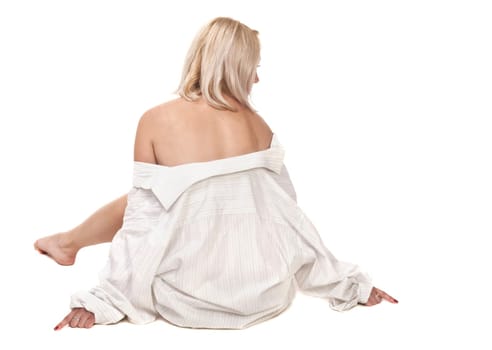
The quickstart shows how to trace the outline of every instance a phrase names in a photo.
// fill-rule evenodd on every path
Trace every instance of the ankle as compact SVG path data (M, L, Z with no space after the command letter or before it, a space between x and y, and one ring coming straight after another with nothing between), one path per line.
M70 250L76 252L81 248L77 246L75 238L76 236L76 229L74 229L60 234L59 236L58 243L61 248L65 250Z

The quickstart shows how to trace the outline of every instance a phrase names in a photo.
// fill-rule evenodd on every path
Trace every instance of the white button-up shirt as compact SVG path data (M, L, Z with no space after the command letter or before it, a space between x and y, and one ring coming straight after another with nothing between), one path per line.
M115 323L126 317L132 323L148 323L160 317L177 326L196 328L242 329L274 317L286 309L294 299L297 289L310 296L326 298L333 309L340 311L349 309L368 300L372 286L370 278L355 265L337 260L324 245L317 231L309 219L298 206L295 191L284 163L284 149L275 133L270 147L265 150L216 160L169 166L134 161L133 185L129 193L122 226L113 239L107 264L101 273L99 285L88 291L80 291L72 296L70 306L84 308L94 313L97 324Z

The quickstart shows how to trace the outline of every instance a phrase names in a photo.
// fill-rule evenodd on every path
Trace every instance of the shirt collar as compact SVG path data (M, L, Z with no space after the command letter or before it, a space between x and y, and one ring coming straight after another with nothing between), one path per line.
M140 188L151 189L165 209L167 211L184 191L193 184L206 178L219 175L242 171L260 167L266 168L280 175L283 164L285 151L274 132L270 147L265 150L249 153L242 155L209 161L188 163L175 166L166 166L157 164L134 161L133 185Z

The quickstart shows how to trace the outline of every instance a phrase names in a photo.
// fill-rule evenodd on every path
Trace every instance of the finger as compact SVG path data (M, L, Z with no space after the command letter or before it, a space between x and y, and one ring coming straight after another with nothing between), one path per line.
M381 299L377 297L376 296L373 300L371 307L372 306L379 304L381 301Z
M376 288L375 289L375 299L377 304L381 303L383 299L382 291L380 289Z
M70 327L74 328L77 327L80 321L80 319L83 313L82 310L78 309L79 310L76 310L72 316L71 320L69 323Z
M394 298L385 292L384 291L380 291L380 293L384 299L385 299L390 302L394 303L398 303L398 301Z
M90 314L84 325L85 328L90 328L94 325L95 321L95 318L93 313L90 313Z
M61 329L67 325L68 323L69 322L65 319L64 319L54 327L54 330L57 331Z
M379 302L378 299L378 292L377 288L373 287L373 288L370 295L368 299L368 302L364 305L371 306L375 305Z
M373 287L371 291L369 299L370 303L371 306L376 304L378 300L378 292L379 292L377 288L375 287Z
M85 325L88 319L90 318L91 314L91 313L87 311L83 311L80 317L80 319L78 325L79 328L85 328Z
M377 302L376 298L374 297L376 296L370 296L368 300L365 304L363 304L361 305L367 306L369 306L367 307L372 306L376 304Z
M58 330L59 330L68 325L72 318L74 311L72 310L58 325L53 329Z
M81 320L84 314L83 309L82 311L78 311L73 317L72 322L70 322L70 326L74 328L80 327Z
M34 244L34 248L37 252L38 250L38 253L42 254L46 254L45 252L40 249L38 245L38 241L37 240Z

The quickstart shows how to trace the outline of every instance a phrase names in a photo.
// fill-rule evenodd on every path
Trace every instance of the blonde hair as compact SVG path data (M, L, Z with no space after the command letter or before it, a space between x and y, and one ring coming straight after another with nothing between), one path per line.
M238 21L225 17L219 17L214 19L202 28L193 41L186 58L179 87L176 92L182 97L193 102L201 96L213 107L222 110L236 111L224 97L224 95L230 96L246 107L253 111L249 101L249 95L256 76L256 69L260 59L260 43L258 37L258 31L252 29Z

